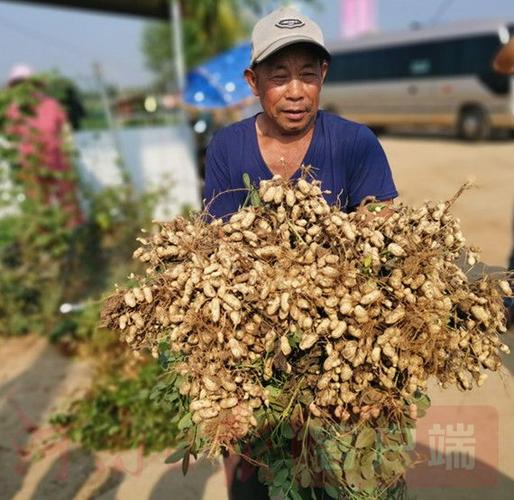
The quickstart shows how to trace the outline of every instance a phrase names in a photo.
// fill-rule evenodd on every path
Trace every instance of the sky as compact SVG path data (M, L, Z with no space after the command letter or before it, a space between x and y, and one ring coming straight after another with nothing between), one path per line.
M39 70L57 69L75 80L83 87L92 87L92 65L95 61L101 64L106 80L122 87L143 85L151 81L152 75L145 69L143 56L140 49L142 29L145 21L136 17L93 14L79 10L35 7L27 3L0 0L0 83L5 81L11 67L15 64L24 62ZM376 0L378 7L378 22L380 30L385 31L408 28L413 22L430 23L439 10L440 14L438 21L442 23L468 19L502 18L514 20L514 0ZM318 0L320 7L313 9L308 8L304 11L313 17L321 26L327 38L337 38L339 31L338 0Z

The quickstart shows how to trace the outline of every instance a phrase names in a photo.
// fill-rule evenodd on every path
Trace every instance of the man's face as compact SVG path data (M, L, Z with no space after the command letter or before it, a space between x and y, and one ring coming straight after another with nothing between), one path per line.
M318 110L320 92L328 67L327 62L320 62L319 56L313 48L305 45L293 45L282 50L256 66L254 70L249 69L245 71L245 76L254 94L259 97L266 117L275 128L281 133L291 135L301 133L309 127L314 119Z

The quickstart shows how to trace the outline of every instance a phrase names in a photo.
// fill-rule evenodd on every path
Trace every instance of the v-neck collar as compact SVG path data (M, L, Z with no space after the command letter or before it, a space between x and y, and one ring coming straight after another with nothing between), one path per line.
M318 111L316 115L314 126L314 130L308 147L303 160L299 167L290 178L295 179L299 177L301 172L301 166L303 165L307 166L313 163L311 158L320 130L319 118L320 112ZM257 118L260 113L255 114L251 123L252 127L253 127L251 136L253 141L253 146L256 152L259 166L263 172L265 172L269 179L274 175L266 163L264 159L258 142L256 122Z

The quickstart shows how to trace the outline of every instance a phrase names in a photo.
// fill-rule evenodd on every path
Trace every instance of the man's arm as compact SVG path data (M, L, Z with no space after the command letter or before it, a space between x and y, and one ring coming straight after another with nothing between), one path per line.
M384 151L378 140L371 130L365 126L361 126L356 136L348 181L348 208L358 210L361 203L369 197L374 197L382 203L391 202L398 194L392 176L390 167Z
M234 207L233 196L229 193L225 193L232 188L227 160L222 142L217 134L211 141L207 149L206 156L206 163L204 193L204 199L205 207L210 215L214 217L224 217L238 209Z

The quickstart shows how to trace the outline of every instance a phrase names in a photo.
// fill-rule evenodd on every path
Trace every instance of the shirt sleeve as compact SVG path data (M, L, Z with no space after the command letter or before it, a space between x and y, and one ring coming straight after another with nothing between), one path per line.
M353 160L348 183L348 208L354 208L367 196L373 196L382 201L397 197L398 195L392 176L391 170L384 151L378 140L371 130L365 126L361 126L357 132L354 145Z
M235 211L232 194L225 192L232 188L227 157L222 138L219 133L212 140L207 148L206 157L206 163L204 193L204 198L205 206L209 214L218 218L223 217Z

